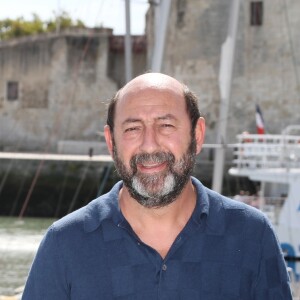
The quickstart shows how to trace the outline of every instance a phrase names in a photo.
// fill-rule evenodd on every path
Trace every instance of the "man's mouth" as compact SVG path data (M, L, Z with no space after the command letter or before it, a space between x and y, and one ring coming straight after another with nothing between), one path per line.
M167 164L167 162L158 163L150 162L148 163L143 163L137 164L137 167L140 172L144 173L148 173L159 172L165 169Z

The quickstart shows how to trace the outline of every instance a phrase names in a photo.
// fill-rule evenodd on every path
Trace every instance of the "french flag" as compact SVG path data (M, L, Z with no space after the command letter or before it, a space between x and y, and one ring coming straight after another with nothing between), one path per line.
M256 120L257 134L264 134L265 132L264 120L263 119L262 113L258 104L256 104Z

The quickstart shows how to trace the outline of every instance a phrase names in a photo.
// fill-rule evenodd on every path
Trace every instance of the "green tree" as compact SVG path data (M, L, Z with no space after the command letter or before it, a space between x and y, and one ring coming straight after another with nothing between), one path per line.
M48 32L54 32L59 29L60 30L72 27L82 28L86 27L84 23L80 20L73 20L67 12L62 12L54 18L46 21L41 20L37 14L33 14L32 20L26 20L22 17L15 19L15 20L7 18L7 19L0 20L0 40L5 40L13 38Z
M46 22L46 31L48 32L52 32L57 30L58 27L61 30L72 27L80 28L84 28L86 27L84 23L80 20L74 20L70 17L68 13L63 11L60 15L59 15L53 20Z

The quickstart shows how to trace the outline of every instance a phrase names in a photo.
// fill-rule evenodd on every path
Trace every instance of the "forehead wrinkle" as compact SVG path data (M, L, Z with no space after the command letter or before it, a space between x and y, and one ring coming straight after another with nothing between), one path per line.
M135 123L143 121L142 120L138 118L130 118L130 117L126 119L122 122L122 126L123 125L131 123Z
M155 121L164 120L174 120L177 118L172 114L169 113L161 116L159 116L154 118ZM131 124L129 123L134 123L143 122L143 120L139 118L134 118L130 117L126 119L122 122L122 125Z

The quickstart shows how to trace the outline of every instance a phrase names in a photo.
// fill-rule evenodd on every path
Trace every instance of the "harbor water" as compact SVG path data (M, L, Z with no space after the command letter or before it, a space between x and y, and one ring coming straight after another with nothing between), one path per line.
M25 218L21 219L9 217L0 217L0 295L13 295L17 288L24 286L30 266L40 242L47 228L53 223L54 219L36 218Z

